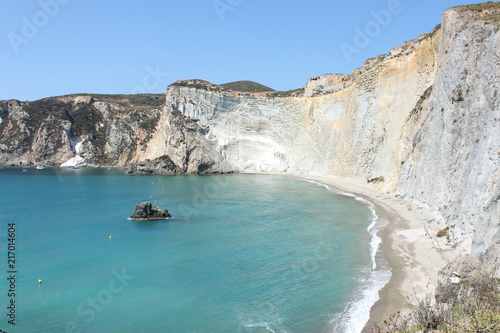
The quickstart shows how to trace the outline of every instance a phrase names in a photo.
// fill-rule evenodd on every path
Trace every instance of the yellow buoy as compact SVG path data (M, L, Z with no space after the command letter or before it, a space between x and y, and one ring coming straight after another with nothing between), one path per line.
M110 235L109 238L110 239L113 237Z
M39 278L38 283L41 284L42 282L41 278L40 280Z

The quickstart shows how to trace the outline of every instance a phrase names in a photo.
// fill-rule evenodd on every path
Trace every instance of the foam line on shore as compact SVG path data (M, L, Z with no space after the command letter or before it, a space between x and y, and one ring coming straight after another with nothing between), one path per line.
M374 204L368 200L346 192L340 191L320 182L307 179L301 179L307 182L322 186L332 192L347 197L351 198L368 206L372 214L371 222L366 230L371 235L370 244L371 271L367 273L367 277L363 278L359 281L360 286L355 295L354 300L350 302L342 313L336 316L331 320L332 332L341 332L360 333L370 318L370 311L372 307L379 299L379 292L389 281L392 274L389 269L381 269L377 270L376 256L382 240L376 233L386 227L381 225L378 215L376 213Z

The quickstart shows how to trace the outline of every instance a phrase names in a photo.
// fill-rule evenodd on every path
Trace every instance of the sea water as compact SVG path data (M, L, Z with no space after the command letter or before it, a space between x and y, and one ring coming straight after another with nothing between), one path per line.
M286 177L258 175L171 176L129 176L119 170L2 168L0 172L0 245L2 278L0 282L0 330L13 332L359 332L368 318L370 307L378 298L378 291L388 280L390 272L377 254L378 238L376 234L385 223L379 221L370 203L319 184ZM133 221L128 219L138 201L150 201L159 207L168 209L174 218L160 221ZM15 297L7 295L11 285L8 263L8 223L15 223L15 284ZM15 300L15 325L8 324L9 305Z

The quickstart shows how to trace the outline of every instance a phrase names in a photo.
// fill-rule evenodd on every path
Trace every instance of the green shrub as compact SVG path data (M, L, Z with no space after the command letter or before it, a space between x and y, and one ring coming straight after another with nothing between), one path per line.
M385 180L383 176L381 176L367 180L367 183L375 183L384 182Z
M444 237L449 235L449 226L447 226L447 227L437 232L436 236L439 237Z
M411 308L409 315L402 315L399 311L396 315L391 315L382 323L374 325L370 332L379 333L405 333L428 332L453 332L457 333L474 332L500 332L500 284L499 279L489 277L480 271L477 277L463 280L456 286L457 292L453 294L450 305L439 303L433 305L432 298L428 295L424 297Z
M305 88L301 88L292 90L284 91L277 91L266 94L266 96L271 98L282 97L301 97L303 96L305 92Z

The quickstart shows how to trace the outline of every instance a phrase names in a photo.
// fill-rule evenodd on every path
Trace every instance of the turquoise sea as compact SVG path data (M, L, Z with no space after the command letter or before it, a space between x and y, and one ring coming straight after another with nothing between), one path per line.
M370 203L355 197L337 193L323 185L287 177L259 175L167 176L129 176L118 170L80 169L37 169L0 168L0 270L2 278L0 282L0 329L10 332L359 332L368 318L369 310L378 297L377 291L388 281L390 274L379 254L375 255L378 239L375 233L385 225L376 216ZM168 208L174 219L150 222L128 220L138 201L151 201L161 208ZM15 223L15 267L8 267L9 223ZM9 305L15 301L15 326L8 323ZM8 278L14 274L14 297L8 295L12 285Z

